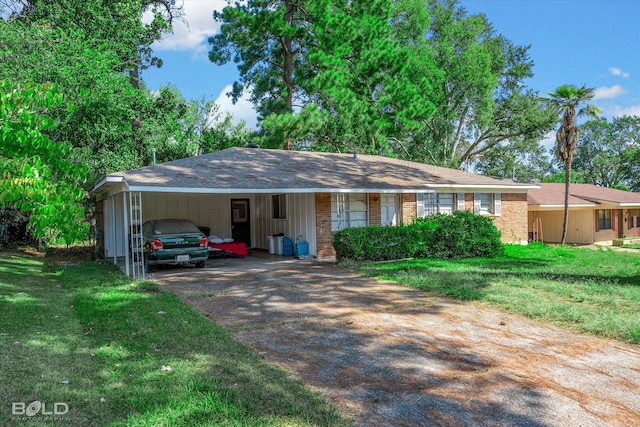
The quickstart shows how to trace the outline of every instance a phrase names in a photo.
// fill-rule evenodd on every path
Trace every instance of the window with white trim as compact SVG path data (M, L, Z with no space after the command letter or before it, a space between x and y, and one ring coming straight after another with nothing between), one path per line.
M474 193L474 213L481 215L490 215L501 216L501 193Z
M272 200L272 219L287 219L287 201L286 194L275 194L271 196Z
M437 215L437 213L448 214L452 214L456 209L457 203L456 198L456 194L452 193L423 193L418 195L417 199L418 207L418 216L420 217Z
M368 198L366 193L333 193L331 196L331 230L336 231L348 228L360 227L368 225Z

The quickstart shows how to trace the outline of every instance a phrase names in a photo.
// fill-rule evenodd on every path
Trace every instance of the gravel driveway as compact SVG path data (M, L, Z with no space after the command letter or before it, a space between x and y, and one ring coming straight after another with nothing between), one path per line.
M269 256L250 256L249 259L209 259L206 269L166 269L155 274L152 278L218 323L231 330L235 337L271 362L280 365L323 394L358 426L640 426L640 347L579 334L473 303L462 303L429 295L391 283L358 276L331 263Z

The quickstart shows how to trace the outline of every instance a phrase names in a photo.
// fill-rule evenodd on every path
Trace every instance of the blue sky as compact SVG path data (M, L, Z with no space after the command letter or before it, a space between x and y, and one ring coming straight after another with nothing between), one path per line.
M531 45L529 53L534 63L534 77L525 81L526 85L544 95L563 84L585 85L596 89L596 98L591 102L602 110L604 116L609 118L624 115L640 115L640 0L465 0L460 3L470 14L485 13L497 32L518 45ZM216 7L219 11L227 4L226 0L184 0L185 19L189 27L179 22L175 26L173 35L154 45L156 54L165 62L162 68L145 70L141 76L152 91L168 84L174 84L187 99L201 98L214 99L220 104L222 110L230 111L236 118L245 120L250 127L255 126L255 115L250 103L243 99L234 106L225 94L237 76L235 65L216 66L207 59L208 48L207 38L218 31L219 25L212 20L212 12Z

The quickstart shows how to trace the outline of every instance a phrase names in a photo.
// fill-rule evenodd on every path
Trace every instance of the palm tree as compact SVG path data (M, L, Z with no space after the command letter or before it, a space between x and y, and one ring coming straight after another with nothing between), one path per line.
M558 160L564 164L565 170L565 190L563 231L561 244L565 245L568 227L569 209L569 200L571 176L571 169L573 157L579 137L579 128L576 124L576 118L585 115L598 119L599 109L592 105L586 104L576 112L577 108L591 99L595 96L595 89L583 86L579 88L573 85L562 85L553 92L548 94L550 96L544 100L562 116L560 127L556 135L556 141L555 154Z

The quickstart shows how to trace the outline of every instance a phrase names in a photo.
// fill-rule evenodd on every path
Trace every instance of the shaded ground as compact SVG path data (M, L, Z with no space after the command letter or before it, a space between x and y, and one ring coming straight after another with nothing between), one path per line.
M326 262L294 260L268 256L270 263L263 262L265 257L251 256L247 259L208 260L206 269L182 268L164 269L148 278L171 290L216 322L232 330L236 338L248 345L270 362L280 365L326 395L330 401L361 426L498 425L536 426L640 426L640 347L583 335L472 303L459 303L393 284L359 276Z

